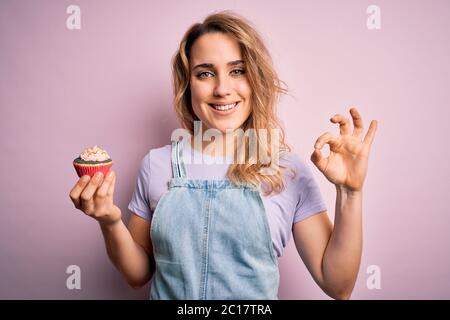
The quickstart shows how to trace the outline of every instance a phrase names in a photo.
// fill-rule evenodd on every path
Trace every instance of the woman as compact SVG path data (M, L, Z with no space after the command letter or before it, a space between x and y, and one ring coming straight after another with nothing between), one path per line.
M109 257L131 286L139 288L151 280L151 299L277 299L279 280L277 257L281 256L292 232L297 250L314 279L324 292L334 299L349 299L354 286L360 263L362 247L362 189L367 170L369 152L378 123L373 120L362 142L363 124L361 116L354 107L350 111L354 126L353 133L347 118L339 114L329 119L340 126L339 138L327 132L317 139L311 160L337 190L335 220L334 227L329 218L319 190L308 167L290 151L278 122L275 110L279 94L286 92L274 71L270 56L260 37L248 21L236 14L223 12L209 15L203 23L194 25L187 31L173 60L174 100L176 113L183 126L194 139L185 143L176 142L150 151L142 161L135 191L128 207L132 214L127 228L121 220L121 210L113 204L115 176L112 170L104 180L100 173L93 177L83 176L69 194L76 207L100 223ZM268 155L269 162L256 159L246 143L235 143L234 138L211 149L211 139L204 139L197 121L206 129L219 131L215 141L239 130L254 129L256 145ZM201 155L205 162L214 162L218 156L232 161L224 164L188 163L188 155ZM243 151L245 163L235 163L234 152ZM320 151L326 143L330 145L330 156L324 159ZM265 169L273 169L269 175Z

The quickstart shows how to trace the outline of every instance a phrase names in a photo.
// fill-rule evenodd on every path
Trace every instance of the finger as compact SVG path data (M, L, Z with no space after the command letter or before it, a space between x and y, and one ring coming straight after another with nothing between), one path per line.
M86 175L83 175L78 181L72 189L69 194L69 196L77 209L80 209L80 196L82 192L90 180L90 176Z
M375 134L377 129L378 124L377 120L372 120L369 127L368 131L363 141L363 145L364 144L370 149L371 146L374 139Z
M320 149L314 149L314 151L312 155L311 156L311 161L317 166L319 170L323 172L324 171L326 167L327 159L323 157L320 151Z
M363 122L362 118L360 114L356 108L351 108L350 111L351 116L352 116L354 127L353 136L360 138L362 134L364 129L363 126Z
M314 146L315 149L322 149L325 144L329 144L331 146L329 147L334 147L338 146L338 139L329 132L327 132L323 134L316 140L316 142Z
M98 187L100 186L103 179L103 173L99 172L97 172L94 176L81 194L81 206L83 210L86 214L90 214L92 211L94 206L93 197Z
M112 178L112 180L110 184L109 188L107 192L108 196L111 196L112 197L114 193L115 188L116 176L114 172L111 172Z
M331 122L335 123L339 123L340 129L340 134L342 135L346 135L350 134L350 129L349 120L341 115L339 114L337 114L331 118L330 119Z
M113 181L113 173L111 170L107 175L100 187L97 191L96 194L99 198L105 197L108 195L108 191L112 181Z

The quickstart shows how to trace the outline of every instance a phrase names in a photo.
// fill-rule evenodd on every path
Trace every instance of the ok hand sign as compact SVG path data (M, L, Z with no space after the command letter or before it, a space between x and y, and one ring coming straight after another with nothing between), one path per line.
M358 191L362 190L364 180L367 172L369 152L374 138L377 127L377 121L372 119L367 133L363 140L361 140L363 132L363 122L361 116L355 107L349 110L353 120L354 130L351 134L350 124L348 119L339 114L332 117L330 121L334 123L339 123L340 129L340 134L337 138L329 132L325 133L318 138L314 146L315 150L311 156L311 160L330 182L338 186L342 186L352 191ZM330 145L330 153L328 157L324 158L320 151L326 143Z

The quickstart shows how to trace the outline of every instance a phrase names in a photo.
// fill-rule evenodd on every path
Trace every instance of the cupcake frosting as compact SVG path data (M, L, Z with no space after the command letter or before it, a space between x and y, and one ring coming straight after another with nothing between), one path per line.
M96 146L85 149L80 155L80 158L85 161L104 161L110 159L110 157L106 151L96 145Z

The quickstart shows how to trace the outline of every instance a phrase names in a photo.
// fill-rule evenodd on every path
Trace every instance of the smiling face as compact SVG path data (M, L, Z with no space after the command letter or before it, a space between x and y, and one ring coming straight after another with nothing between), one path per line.
M194 43L191 49L190 61L191 75L190 81L191 101L194 113L202 122L204 130L211 128L217 129L224 133L229 129L234 130L241 127L251 113L251 104L250 100L252 91L248 82L239 44L233 37L224 33L206 33L198 38Z

